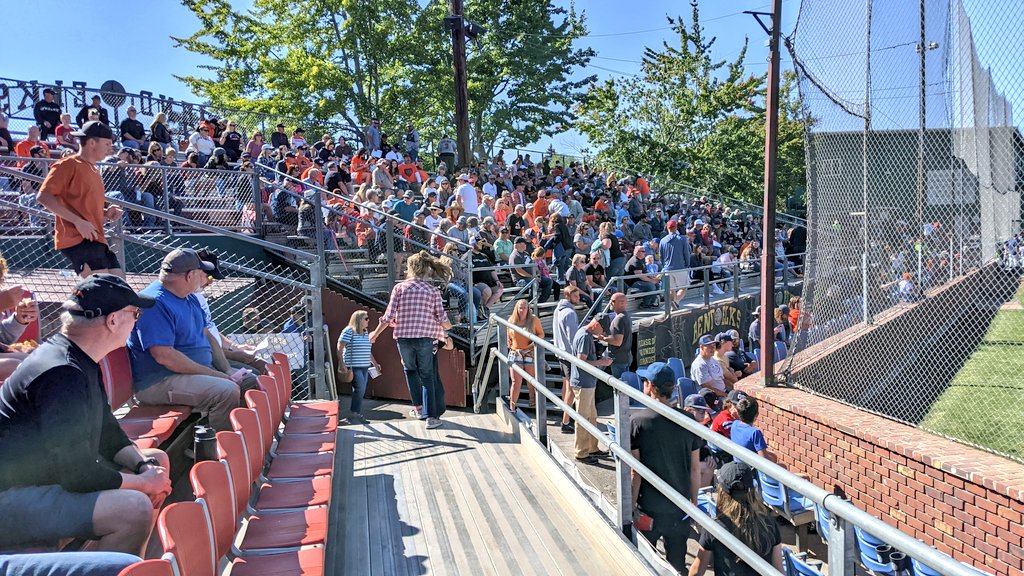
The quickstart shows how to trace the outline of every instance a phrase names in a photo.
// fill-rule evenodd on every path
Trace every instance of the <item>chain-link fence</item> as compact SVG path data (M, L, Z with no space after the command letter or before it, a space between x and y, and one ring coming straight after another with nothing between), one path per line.
M225 344L229 360L242 357L247 353L269 362L272 352L282 352L288 355L293 370L294 398L329 397L334 393L325 384L325 336L319 322L312 322L321 315L321 284L318 259L313 255L303 255L244 236L223 231L171 215L175 231L172 236L161 230L126 232L125 226L118 222L111 224L106 232L112 249L119 257L128 282L139 291L157 279L161 262L166 254L179 247L211 250L218 255L219 267L226 278L213 280L203 291L209 305L213 321ZM0 251L10 267L5 284L20 285L31 292L40 309L40 338L46 338L58 329L61 304L79 279L64 256L53 249L53 216L44 210L2 197L0 201L0 212L34 224L20 229L0 231ZM290 264L270 258L265 248L290 256ZM159 213L146 208L139 208L147 216ZM212 234L179 233L181 229Z
M817 369L796 371L794 378L801 387L1018 459L1024 459L1024 294L1020 286L1020 198L1024 182L1024 139L1012 109L1024 100L1024 66L1018 57L1024 17L1013 1L948 0L894 3L859 0L803 0L794 34L787 42L798 76L807 129L809 258L800 321L807 346L866 323L876 327L839 347L807 349L822 356Z
M117 135L121 121L128 118L127 109L134 106L138 119L148 131L151 123L160 112L165 115L173 146L182 151L180 144L186 141L202 120L229 119L236 123L238 131L246 138L260 131L267 142L278 123L286 124L289 136L292 130L301 127L312 130L308 121L290 116L271 116L263 113L181 101L146 91L135 94L103 91L86 87L82 82L74 82L70 86L4 78L0 78L0 112L9 118L9 128L16 136L27 132L28 127L36 123L33 114L33 105L43 99L43 90L49 88L55 91L55 102L59 104L64 112L71 114L73 125L78 114L83 108L92 104L94 95L100 97L102 106L107 112L110 124ZM336 126L318 127L337 135L341 128ZM313 138L319 138L319 134L309 134Z

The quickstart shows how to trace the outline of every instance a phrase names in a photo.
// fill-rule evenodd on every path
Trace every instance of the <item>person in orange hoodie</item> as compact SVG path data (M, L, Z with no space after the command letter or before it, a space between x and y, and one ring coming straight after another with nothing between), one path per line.
M352 159L350 166L350 171L354 185L357 186L363 183L369 175L369 169L367 163L368 154L365 147L360 147Z

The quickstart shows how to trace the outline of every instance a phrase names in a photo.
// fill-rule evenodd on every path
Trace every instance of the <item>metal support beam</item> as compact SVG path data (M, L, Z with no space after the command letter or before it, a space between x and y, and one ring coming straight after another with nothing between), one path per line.
M458 154L456 165L466 166L471 163L469 131L468 93L467 82L466 59L466 36L463 0L450 0L450 15L460 17L462 21L461 25L452 27L453 64L454 74L456 137ZM454 170L450 173L455 174Z
M617 458L615 462L616 468L616 487L617 519L623 534L630 540L632 536L632 490L631 469L621 458ZM616 435L616 443L626 452L631 451L630 437L631 429L630 398L616 390L614 394L614 400Z

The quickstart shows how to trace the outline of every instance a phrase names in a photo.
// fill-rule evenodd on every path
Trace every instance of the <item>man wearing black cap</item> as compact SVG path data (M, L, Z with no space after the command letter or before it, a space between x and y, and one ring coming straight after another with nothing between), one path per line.
M276 150L282 146L290 149L291 146L289 138L285 131L286 126L282 123L278 123L276 127L276 131L271 134L271 144Z
M98 550L143 554L156 512L171 489L167 455L156 449L138 450L120 428L106 401L99 362L110 352L122 346L144 309L154 306L153 298L136 294L123 280L110 274L96 274L80 282L64 304L60 331L35 350L0 388L0 470L0 549L73 537L98 540Z
M632 455L670 485L675 490L695 503L700 485L700 463L699 452L702 441L696 436L648 407L632 417L630 443ZM631 471L633 504L636 511L637 527L654 547L663 537L667 560L677 571L686 572L686 543L690 533L690 527L681 509L635 471ZM674 371L665 362L655 362L648 367L644 375L644 393L668 407L676 382Z
M204 249L196 252L199 259L214 266L209 272L200 290L195 293L206 318L206 328L210 337L210 341L214 357L214 366L227 373L233 373L240 368L252 368L256 374L266 374L266 361L256 357L254 353L254 347L236 343L222 336L213 319L212 312L203 291L208 286L214 281L226 278L219 267L219 257L212 251ZM244 378L240 386L243 390L257 387L258 383L254 381L255 376L250 374Z
M37 201L55 215L54 247L69 259L78 274L84 278L93 273L108 272L117 275L123 275L119 261L107 244L103 231L104 220L112 221L121 217L122 211L115 205L105 207L106 198L103 181L94 164L111 154L113 134L109 127L99 121L89 121L81 129L72 134L80 139L81 147L78 153L63 159L52 165L38 193Z
M173 404L189 406L208 414L210 426L218 430L230 430L229 411L239 405L240 392L238 384L213 366L213 355L203 310L195 294L203 286L214 266L201 260L195 251L190 249L176 249L167 255L162 262L159 279L143 290L142 294L154 298L156 303L153 311L138 322L127 343L132 365L136 398L143 404L162 405Z
M76 117L76 123L81 129L88 120L89 110L96 110L99 115L99 121L109 126L109 116L107 110L101 105L101 99L99 95L93 95L91 99L91 104L83 106Z
M40 139L46 141L50 135L54 133L55 128L60 124L60 116L62 112L60 104L55 101L55 91L51 88L45 88L43 92L44 99L35 103L33 110L35 120L40 129L41 134Z

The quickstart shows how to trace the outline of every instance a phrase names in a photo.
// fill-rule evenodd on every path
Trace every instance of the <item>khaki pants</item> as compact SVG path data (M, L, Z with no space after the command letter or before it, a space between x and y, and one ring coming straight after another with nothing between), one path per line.
M586 388L572 387L575 395L575 410L592 424L597 426L597 415L595 399L596 388ZM577 424L575 431L575 458L583 458L598 450L598 440L581 426Z
M225 376L224 378L202 375L176 374L165 378L136 394L136 398L143 404L152 405L185 405L207 414L211 427L218 431L228 431L232 430L229 418L230 411L240 405L240 387Z

